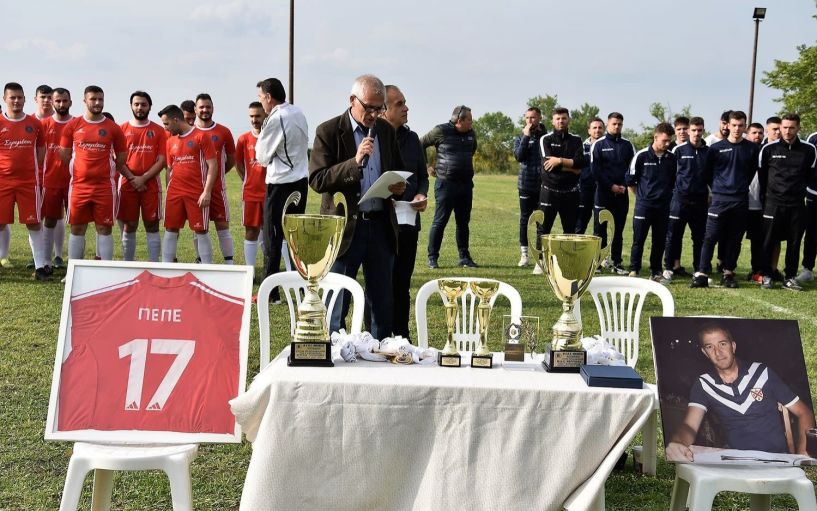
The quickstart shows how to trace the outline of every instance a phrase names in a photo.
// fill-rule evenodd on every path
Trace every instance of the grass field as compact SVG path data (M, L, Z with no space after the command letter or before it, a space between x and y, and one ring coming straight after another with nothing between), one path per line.
M14 225L11 256L17 267L0 270L0 469L0 510L50 510L58 507L72 444L43 440L63 289L58 274L52 283L35 283L24 266L30 255L24 227ZM531 269L518 269L518 202L515 176L481 176L476 179L471 234L471 254L482 267L468 271L457 268L452 217L445 237L437 271L426 268L425 249L433 206L425 214L412 287L416 291L424 282L442 276L478 276L500 279L517 288L523 297L524 314L541 316L543 328L554 323L560 310L543 277L530 275ZM748 260L748 247L742 254L738 269L741 286L738 290L717 289L689 290L687 278L669 285L676 301L676 315L712 314L764 318L792 319L799 320L813 396L817 387L817 305L814 298L817 286L807 285L803 294L781 290L762 290L744 281ZM252 448L246 441L239 445L203 445L193 465L193 491L196 510L236 510ZM657 478L638 476L630 470L613 473L607 484L607 508L617 510L667 510L674 474L673 466L659 459ZM171 509L167 478L160 472L145 473L117 473L114 480L114 508L132 510ZM642 322L638 370L647 382L655 382L649 339L648 320ZM272 348L273 354L281 350L289 323L285 307L273 306L271 317L279 341ZM718 510L749 509L748 497L722 493L715 501ZM258 372L257 328L253 314L249 367L250 378ZM183 233L179 245L179 261L193 260L190 231ZM585 306L584 321L586 335L597 332L598 322L592 307ZM232 212L240 219L237 176L230 174ZM441 348L444 330L441 319L429 326L432 344ZM243 227L233 224L237 261L243 262ZM773 497L774 509L797 509L792 498ZM657 300L648 300L643 317L659 313ZM140 230L137 258L146 259L144 235ZM90 507L90 476L81 503L82 510ZM494 314L495 321L508 312L506 304L500 304ZM629 252L630 222L625 229L625 262ZM685 244L684 265L691 267L688 238ZM317 210L317 196L309 195L309 210ZM500 350L499 336L494 336L490 347L495 351ZM93 235L88 235L88 253L93 254ZM215 262L222 260L214 239ZM122 256L117 234L116 258ZM810 468L811 480L817 480L817 473ZM769 349L774 349L774 339L769 339Z

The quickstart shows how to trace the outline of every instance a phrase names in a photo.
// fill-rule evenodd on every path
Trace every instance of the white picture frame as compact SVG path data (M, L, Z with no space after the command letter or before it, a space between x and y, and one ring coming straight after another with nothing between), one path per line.
M246 383L253 280L253 267L234 265L190 264L81 260L70 260L67 269L48 411L44 438L48 440L103 442L135 444L150 443L241 443L241 429L236 421L232 434L197 432L126 430L81 429L66 431L59 430L59 396L63 363L71 351L71 299L77 295L90 292L130 280L146 270L159 277L176 277L189 273L210 288L243 301L239 338L239 368L237 396L246 391Z

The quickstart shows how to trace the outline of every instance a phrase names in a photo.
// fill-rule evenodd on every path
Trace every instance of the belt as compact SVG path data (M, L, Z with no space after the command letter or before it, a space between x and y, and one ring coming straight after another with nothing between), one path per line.
M386 218L386 212L382 210L376 211L358 211L358 219L363 220L378 220Z

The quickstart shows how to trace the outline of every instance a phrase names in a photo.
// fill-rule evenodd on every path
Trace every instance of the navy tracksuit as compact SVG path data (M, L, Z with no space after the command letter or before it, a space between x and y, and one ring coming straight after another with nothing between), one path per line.
M722 264L725 271L734 272L741 242L746 228L746 220L748 212L748 191L749 185L757 169L759 146L745 139L735 143L725 139L712 144L707 155L704 171L705 178L710 187L712 198L707 214L707 222L701 256L701 273L710 274L712 269L711 263L715 245L718 244L722 257Z
M807 209L807 218L805 236L803 242L803 257L802 264L804 268L811 270L815 267L815 258L817 258L817 175L809 183L805 200ZM817 131L808 137L807 141L811 144L817 146Z
M593 215L595 201L596 183L589 164L591 145L589 137L583 144L583 151L586 164L582 169L579 182L580 191L579 196L579 202L576 226L576 234L584 234Z
M598 214L601 209L607 209L612 213L615 223L615 228L611 245L610 257L613 264L617 266L622 263L623 232L629 207L629 201L626 189L622 194L614 194L610 188L614 185L626 186L626 177L630 163L635 155L635 148L629 140L623 138L619 135L612 135L608 133L596 141L591 148L590 157L591 170L597 184L596 197L594 208L594 234L601 237L603 244L607 245L607 224L603 228L598 221Z
M545 133L544 127L540 124L531 131L529 136L522 135L515 138L513 149L514 157L519 163L518 189L520 208L519 239L520 246L528 247L527 223L532 213L538 208L541 183L542 159L539 147L539 140Z
M706 225L709 190L703 174L706 158L709 148L705 142L701 141L702 146L696 147L688 142L676 146L673 151L677 161L677 171L674 189L670 205L669 220L665 245L665 268L671 271L674 267L674 261L680 259L682 248L682 242L685 228L688 224L691 234L693 249L693 271L700 271L700 258Z
M652 145L646 148L639 151L632 160L626 179L627 186L636 188L636 201L633 219L633 240L630 259L630 270L638 273L641 267L644 244L647 238L648 232L652 229L652 244L650 254L650 269L652 275L660 275L662 255L665 245L670 203L676 179L677 165L675 154L667 151L660 155L656 154Z

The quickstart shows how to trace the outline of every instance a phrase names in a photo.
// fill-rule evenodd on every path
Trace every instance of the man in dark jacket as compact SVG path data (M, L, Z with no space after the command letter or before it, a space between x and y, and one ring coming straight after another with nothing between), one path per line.
M525 125L521 136L515 136L513 150L515 159L519 162L518 188L520 209L519 240L521 255L518 266L523 267L529 264L527 225L530 216L538 206L541 181L542 158L539 148L539 140L545 133L545 128L541 123L542 116L539 107L530 107L525 113Z
M595 202L596 182L593 176L590 164L590 153L593 143L604 135L605 131L605 124L600 118L596 117L588 122L587 132L589 136L583 143L583 151L586 165L582 168L580 176L580 195L575 233L579 234L585 234L588 224L593 215Z

